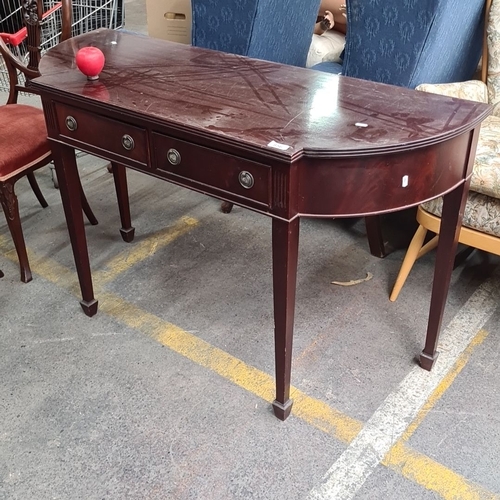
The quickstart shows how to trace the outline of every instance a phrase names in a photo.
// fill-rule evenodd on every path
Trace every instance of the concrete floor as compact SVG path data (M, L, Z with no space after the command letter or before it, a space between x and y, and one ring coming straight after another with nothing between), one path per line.
M100 225L86 228L100 311L93 319L85 316L78 305L79 290L59 195L47 167L36 174L50 207L41 210L25 179L18 182L17 189L34 278L30 284L20 283L16 256L5 222L0 221L0 307L0 500L88 499L395 499L500 499L500 402L497 385L500 378L499 285L498 258L475 252L453 275L440 346L441 354L431 374L420 369L415 361L424 341L434 260L432 252L417 262L396 304L387 298L405 252L399 249L382 261L369 255L362 221L312 220L302 221L292 379L295 402L291 417L283 424L273 416L270 405L274 383L270 219L236 207L230 215L221 214L218 201L129 171L129 188L136 238L131 245L122 242L112 179L101 160L85 155L79 159L82 183ZM144 32L146 24L143 0L126 1L126 29ZM370 271L374 279L349 288L330 284L364 277ZM393 231L412 221L403 215L386 221Z

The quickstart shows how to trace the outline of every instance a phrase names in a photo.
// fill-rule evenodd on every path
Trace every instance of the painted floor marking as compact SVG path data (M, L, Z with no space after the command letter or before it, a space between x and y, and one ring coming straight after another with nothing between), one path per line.
M391 448L390 462L388 463L384 460L382 463L397 473L428 490L433 491L445 500L499 500L500 496L492 493L481 486L472 482L436 461L423 454L415 451L408 446L404 442L400 442Z
M155 252L171 243L181 236L190 231L199 224L199 221L190 217L182 217L172 225L160 231L141 241L130 244L125 244L126 248L107 263L105 270L100 270L92 273L95 286L101 286L111 281L133 266L154 254Z
M308 500L345 500L352 499L370 475L400 438L418 414L420 410L469 344L475 335L492 315L498 304L498 282L496 274L478 287L460 311L443 332L439 357L430 373L416 366L405 378L394 392L390 394L365 425L361 431L327 472L322 482L310 491Z
M413 450L407 445L408 441L435 405L454 381L466 365L475 349L482 344L488 335L488 331L480 330L466 349L459 358L452 369L444 378L422 408L417 416L404 433L402 437L391 449L382 462L382 464L413 482L422 486L428 490L434 491L442 498L446 500L500 500L500 496L493 494L482 487L467 480L462 476L430 458Z
M101 312L105 312L127 326L134 328L200 365L212 370L244 389L270 402L274 399L274 380L271 376L252 367L175 326L129 303L117 296L98 289ZM450 372L441 383L418 415L400 439L391 449L382 464L401 474L408 479L428 489L432 489L444 499L458 498L468 500L500 500L500 498L408 446L406 442L427 413L431 399L438 393L442 394L458 374ZM312 426L347 444L351 443L363 428L363 423L342 413L323 402L308 396L299 390L292 387L292 396L294 400L293 415L303 420ZM76 273L56 262L28 251L30 260L37 274L43 278L78 297L80 293ZM17 263L16 251L11 248L9 240L0 234L0 248L11 261ZM478 343L473 341L456 363L463 368L465 361L461 362L461 358L469 357L471 351ZM137 263L137 259L128 259L124 255L117 262ZM179 335L174 344L170 344L170 339L174 339ZM146 251L141 254L148 257L150 252ZM150 237L158 241L157 235ZM185 349L185 345L191 345L190 349ZM121 271L127 270L120 264ZM456 491L460 491L460 496L456 496ZM143 248L148 249L148 243ZM450 380L447 386L446 379Z

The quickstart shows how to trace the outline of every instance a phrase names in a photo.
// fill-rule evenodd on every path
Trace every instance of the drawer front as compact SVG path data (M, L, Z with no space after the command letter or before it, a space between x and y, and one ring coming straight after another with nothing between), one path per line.
M91 113L58 103L55 106L59 134L63 136L97 148L106 151L143 163L147 163L147 135L144 129Z
M186 185L195 186L199 189L213 195L221 194L232 195L233 198L248 199L266 206L270 206L270 190L271 168L266 165L248 160L232 155L157 133L152 133L152 140L154 155L154 170L162 176Z

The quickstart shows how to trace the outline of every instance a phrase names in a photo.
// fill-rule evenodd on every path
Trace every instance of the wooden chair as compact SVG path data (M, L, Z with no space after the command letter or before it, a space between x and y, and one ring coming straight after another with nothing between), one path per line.
M424 84L417 87L419 90L493 104L493 114L484 121L481 127L469 192L464 211L464 216L461 229L458 235L458 242L471 247L500 255L500 71L500 0L488 0L486 6L486 17L481 80L437 85ZM437 246L441 224L442 206L442 198L429 201L418 207L417 216L418 228L411 242L403 262L390 297L391 302L396 300L416 260ZM435 233L434 237L424 245L425 239L428 231Z
M52 158L42 109L33 106L17 103L19 92L29 92L29 80L40 75L38 68L41 55L41 27L43 12L43 1L22 2L26 7L23 12L27 30L27 42L29 59L27 66L14 55L0 36L0 53L4 60L9 75L10 89L6 105L0 106L0 200L18 256L22 282L30 282L32 277L22 230L17 198L14 189L15 183L25 175L42 207L47 207L47 203L40 190L34 175L34 171L50 163ZM62 0L61 5L62 32L61 40L71 37L71 23L72 5L70 0ZM82 188L80 188L83 210L91 224L96 225L97 221L87 201ZM25 76L25 85L20 82L19 73Z

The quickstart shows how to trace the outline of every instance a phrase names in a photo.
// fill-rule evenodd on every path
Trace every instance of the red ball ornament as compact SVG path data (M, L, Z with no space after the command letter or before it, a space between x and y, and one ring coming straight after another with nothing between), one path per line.
M85 47L76 52L75 61L78 68L89 80L97 80L104 66L105 58L103 53L98 47Z

